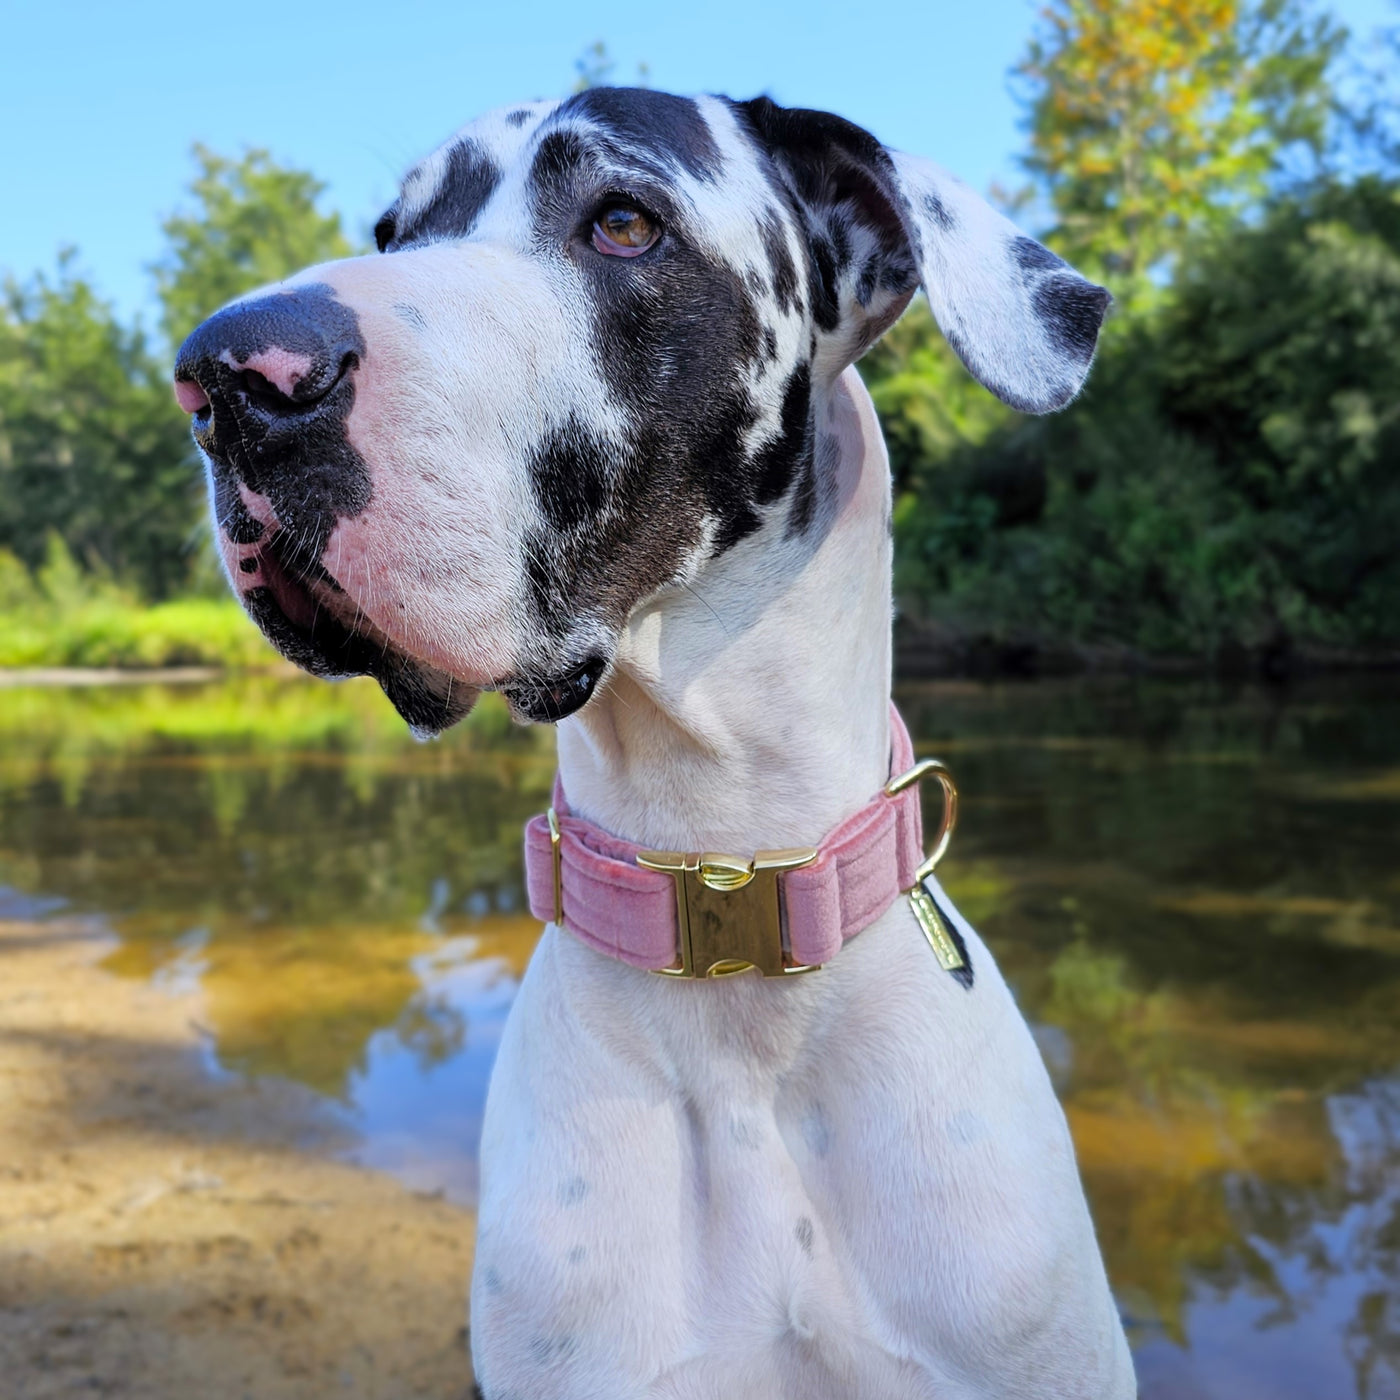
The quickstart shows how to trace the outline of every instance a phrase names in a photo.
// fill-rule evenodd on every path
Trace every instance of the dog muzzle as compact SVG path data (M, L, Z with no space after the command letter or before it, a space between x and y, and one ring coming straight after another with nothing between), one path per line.
M530 820L525 829L526 878L530 907L536 918L556 924L596 951L658 974L687 978L720 977L756 969L768 978L815 972L905 893L940 964L951 973L966 968L966 952L938 901L930 875L948 847L957 817L957 791L947 767L934 758L915 763L910 735L896 709L891 705L891 777L884 788L815 847L759 851L752 857L645 850L571 813L557 777L552 808ZM919 784L926 776L938 780L944 792L943 817L931 851L924 855Z

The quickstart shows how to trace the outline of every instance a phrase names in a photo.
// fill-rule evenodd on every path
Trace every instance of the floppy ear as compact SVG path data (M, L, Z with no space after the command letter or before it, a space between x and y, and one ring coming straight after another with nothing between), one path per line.
M1001 400L1023 412L1044 413L1063 407L1077 394L1087 375L1110 296L995 211L969 187L930 161L887 150L868 132L831 114L782 108L763 97L739 106L756 138L774 162L806 231L812 258L810 289L814 319L823 336L817 355L834 373L859 356L900 316L919 282L924 286L940 329L969 372Z

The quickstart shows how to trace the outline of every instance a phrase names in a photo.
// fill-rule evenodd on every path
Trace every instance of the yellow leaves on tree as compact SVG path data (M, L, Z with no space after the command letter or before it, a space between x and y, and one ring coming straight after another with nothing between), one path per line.
M1345 33L1308 10L1303 0L1054 0L1042 9L1038 31L1016 73L1025 85L1031 150L1024 163L1048 198L1058 221L1052 235L1062 250L1110 281L1121 297L1132 299L1193 231L1236 217L1262 196L1289 150L1320 145L1328 113L1327 71Z

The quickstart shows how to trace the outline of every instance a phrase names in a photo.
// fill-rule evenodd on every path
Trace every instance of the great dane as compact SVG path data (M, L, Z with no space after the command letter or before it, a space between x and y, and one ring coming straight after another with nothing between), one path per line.
M859 892L811 893L850 828L894 829L880 805L903 739L891 711L891 485L881 433L853 362L897 319L922 283L946 339L974 377L1015 409L1047 413L1074 398L1088 371L1108 297L947 173L832 115L753 102L605 88L497 111L465 127L409 173L375 230L379 253L323 265L237 301L200 326L179 351L175 388L205 458L219 545L232 587L276 648L316 675L372 674L416 733L439 733L493 688L521 720L558 722L560 789L531 874L533 901L550 917L507 1024L486 1107L470 1332L478 1382L488 1400L819 1400L1128 1398L1135 1382L1059 1107L1031 1036L988 951L929 878L904 897L892 865ZM656 970L733 972L760 956L710 958L725 930L712 905L762 873L767 896L745 907L774 976L665 977ZM627 944L644 878L668 890L660 960ZM800 942L836 929L822 969L798 977ZM768 865L655 852L779 852ZM913 906L920 890L935 909L942 953Z

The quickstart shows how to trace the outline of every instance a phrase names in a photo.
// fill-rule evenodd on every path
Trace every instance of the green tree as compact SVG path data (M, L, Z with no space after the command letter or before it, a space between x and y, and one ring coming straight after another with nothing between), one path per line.
M1270 606L1290 632L1341 633L1351 640L1375 642L1400 639L1400 251L1400 182L1366 176L1350 184L1327 183L1274 207L1260 226L1236 231L1183 271L1161 341L1162 411L1171 423L1213 451L1221 487L1244 501L1257 522L1255 556L1267 570Z
M1027 109L1030 148L1022 163L1055 219L1049 237L1059 251L1106 281L1128 306L1146 293L1192 234L1226 227L1265 196L1293 153L1325 149L1333 107L1329 73L1346 33L1328 18L1314 13L1308 0L1053 0L1041 10L1039 27L1017 69Z
M0 543L32 569L41 565L51 534L58 534L84 569L114 576L156 598L187 588L200 553L203 489L185 418L172 403L169 352L206 314L233 297L312 263L350 253L338 216L316 208L323 186L309 174L275 165L265 152L251 151L235 162L196 146L197 172L189 187L193 207L165 221L166 251L154 267L166 348L158 355L139 326L125 326L65 254L55 276L6 283L0 303Z
M1084 396L1070 412L1044 420L1017 419L921 470L919 491L896 516L899 589L914 611L999 640L1030 637L1127 646L1155 654L1246 655L1281 666L1299 645L1384 648L1400 645L1400 289L1400 182L1368 177L1349 184L1330 181L1274 201L1259 220L1193 246L1154 316L1134 318L1106 346ZM1040 478L1044 490L1039 510L1009 512L997 483Z
M185 422L172 403L167 366L153 354L141 329L126 327L75 268L72 252L61 257L56 277L35 276L26 283L6 282L0 302L0 543L33 569L44 559L50 533L58 533L85 567L126 577L156 597L177 589L188 575L202 493Z
M860 362L860 369L883 423L897 493L931 486L923 478L966 446L980 443L1015 416L971 377L957 359L938 330L926 300L921 296Z
M310 265L352 254L338 213L322 213L317 204L326 186L308 172L277 165L265 150L250 150L235 161L197 144L192 151L198 169L188 188L194 207L171 215L162 225L168 249L152 268L162 309L161 326L170 345L177 346L194 326L224 303L259 286L279 280Z

